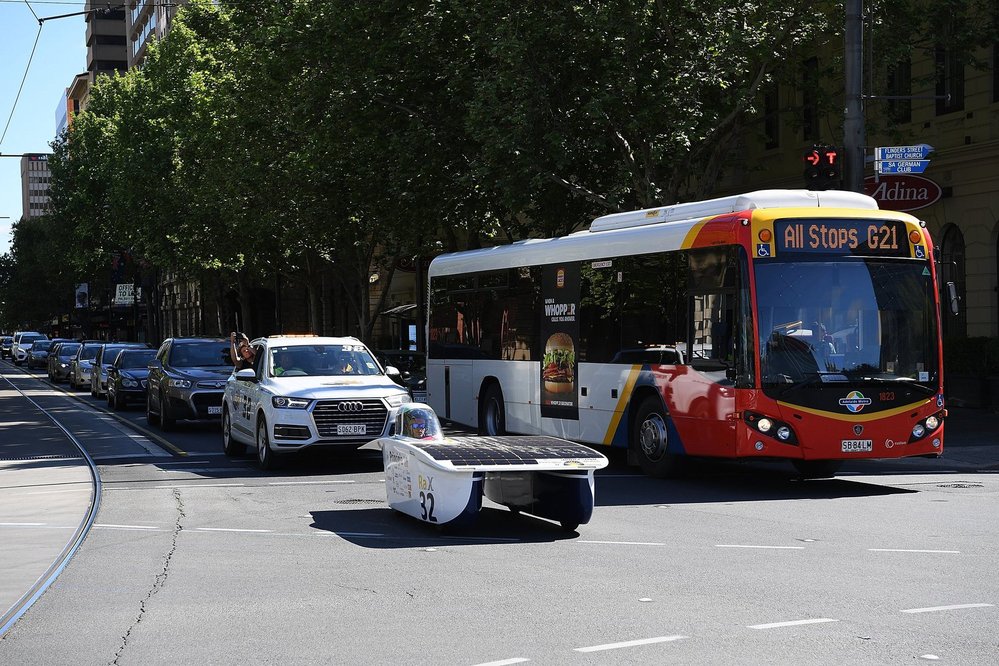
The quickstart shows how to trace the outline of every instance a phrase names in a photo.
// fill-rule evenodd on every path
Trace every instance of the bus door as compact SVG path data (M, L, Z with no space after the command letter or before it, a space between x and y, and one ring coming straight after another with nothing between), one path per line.
M689 324L685 371L671 375L665 391L666 402L686 453L694 455L731 456L735 454L736 432L736 380L746 384L751 373L751 324L745 256L736 246L691 250L688 306Z

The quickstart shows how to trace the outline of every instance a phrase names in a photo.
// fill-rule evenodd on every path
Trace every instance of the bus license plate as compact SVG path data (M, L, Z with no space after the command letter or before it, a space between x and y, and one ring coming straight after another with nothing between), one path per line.
M207 413L210 415L221 415L222 411L222 406L209 406L207 409Z
M337 425L337 435L362 435L366 434L366 424L348 424L346 425Z
M846 453L853 452L869 452L873 450L873 444L872 440L842 440L842 452Z

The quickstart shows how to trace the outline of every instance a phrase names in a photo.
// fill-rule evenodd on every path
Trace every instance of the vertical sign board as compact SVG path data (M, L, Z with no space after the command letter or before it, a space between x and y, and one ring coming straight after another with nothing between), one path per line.
M578 420L578 391L576 349L579 338L579 327L578 316L580 293L580 272L578 262L542 266L542 308L540 330L544 346L540 367L541 377L541 417Z

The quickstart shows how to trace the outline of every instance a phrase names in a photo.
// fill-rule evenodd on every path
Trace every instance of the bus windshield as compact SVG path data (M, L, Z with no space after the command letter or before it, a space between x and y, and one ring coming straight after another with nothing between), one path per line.
M931 275L927 263L878 258L803 261L799 260L756 262L755 268L760 340L761 378L764 387L821 385L831 382L859 385L904 381L933 393L938 385L937 327Z

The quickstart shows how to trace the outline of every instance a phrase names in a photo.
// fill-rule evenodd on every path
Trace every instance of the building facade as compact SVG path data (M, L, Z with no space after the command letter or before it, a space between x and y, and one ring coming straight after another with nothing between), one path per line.
M178 9L187 0L182 0L172 3L158 3L153 0L133 0L127 4L126 23L127 45L127 60L129 69L140 66L145 57L150 43L153 38L161 38L169 31L172 20Z
M999 336L999 88L999 44L976 52L977 61L992 64L984 68L955 61L944 48L917 50L912 62L897 63L870 80L882 81L880 90L865 91L866 143L865 191L877 199L881 208L908 211L925 221L940 252L940 283L955 282L960 299L960 315L943 315L944 336L951 338ZM805 187L803 153L814 145L842 145L842 119L838 110L818 117L809 102L807 75L800 86L773 88L761 98L762 118L757 132L745 135L741 161L750 167L728 173L717 195L760 189ZM874 156L876 147L932 145L924 174L875 175Z
M47 213L50 205L49 191L51 180L51 174L48 163L49 154L30 153L22 156L20 162L22 201L22 219L26 220L39 217Z
M103 7L93 0L87 0L85 8L87 12L85 16L86 21L87 70L93 83L98 75L126 71L128 64L126 38L125 10L118 6L107 5Z

